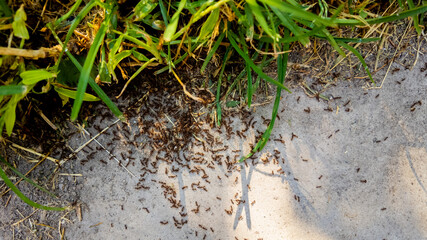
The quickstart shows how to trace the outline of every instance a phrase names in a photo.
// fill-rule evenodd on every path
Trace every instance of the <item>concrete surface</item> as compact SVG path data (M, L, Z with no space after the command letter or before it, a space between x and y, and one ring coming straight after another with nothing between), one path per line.
M95 142L90 143L88 153L80 152L77 161L67 171L83 174L78 180L82 186L80 196L82 220L74 219L74 223L66 227L66 239L296 239L427 239L427 80L424 69L427 57L422 55L413 71L403 70L389 75L381 89L364 89L362 81L343 82L323 93L336 99L328 103L310 98L299 88L293 89L293 94L284 94L275 128L270 141L264 150L246 163L227 165L225 161L232 161L250 150L249 144L256 144L257 130L261 131L266 128L263 118L270 119L272 104L257 107L255 112L250 114L251 124L242 137L233 134L227 141L226 129L211 129L208 124L202 125L215 139L205 152L197 139L190 140L197 144L187 150L178 152L167 160L155 160L157 152L151 155L149 146L142 146L143 140L137 136L139 119L143 121L151 116L136 115L128 120L129 134L123 134L113 142L111 135L101 135L97 140L111 151L124 165L129 161L134 162L127 167L135 177L122 168L103 150L98 150ZM245 129L249 119L237 114L226 119L234 131ZM75 149L88 140L88 136L76 133L69 142ZM91 124L101 129L109 125L115 119L97 119ZM179 166L173 161L192 157L200 162L188 161L189 168ZM118 123L109 129L110 133L126 128L126 124ZM87 129L94 135L97 131L94 127ZM141 159L148 161L148 165L142 165ZM159 158L164 158L164 153L160 153ZM324 109L332 107L332 112ZM85 165L78 164L83 160Z

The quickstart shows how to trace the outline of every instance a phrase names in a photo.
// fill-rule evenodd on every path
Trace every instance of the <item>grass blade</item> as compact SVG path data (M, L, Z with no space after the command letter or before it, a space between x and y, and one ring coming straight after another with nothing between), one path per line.
M202 74L205 70L207 66L207 65L210 61L213 56L220 45L225 35L225 33L222 33L218 38L214 45L209 52L201 68L201 72Z
M197 36L197 41L203 41L210 35L211 35L217 22L219 18L219 14L220 12L218 8L213 10L205 22L202 26L198 38Z
M185 52L181 57L174 61L173 60L172 66L174 66L181 62L185 59L187 58L188 54L188 52ZM170 65L166 66L160 69L153 73L156 75L157 75L166 71L169 70L169 66ZM195 44L191 46L190 52L191 52L199 45Z
M341 56L346 57L346 54L344 52L339 46L331 34L326 29L322 29L324 30L322 31L325 35L328 41L332 46Z
M285 13L291 14L292 16L319 24L324 26L335 27L337 23L334 22L329 19L325 18L322 18L314 14L315 13L308 12L304 10L303 9L284 2L280 0L259 0L262 2L270 6L272 6Z
M190 22L179 30L173 37L173 39L176 39L187 31L192 25L192 24L196 22L206 15L213 11L214 9L219 8L224 4L232 0L221 0L219 1L206 1L191 18Z
M394 15L384 17L380 17L366 20L367 23L371 25L376 24L387 22L390 22L403 19L410 17L427 12L427 4L405 11L404 11ZM342 26L349 26L364 25L361 21L354 19L335 19L334 22L335 23Z
M54 28L56 28L59 24L67 19L77 10L80 5L82 1L83 0L77 0L74 4L72 8L64 15L60 17L60 18L56 20L54 24Z
M158 3L159 2L152 1L142 0L138 2L134 8L133 11L134 13L128 18L135 18L135 21L140 21L146 17L148 15L157 7Z
M32 201L21 192L19 190L12 182L7 176L6 174L0 166L0 176L3 180L6 185L22 200L29 205L36 208L44 210L63 211L67 208L57 207L51 207L39 204ZM3 162L4 161L3 157L0 156Z
M334 37L334 40L338 42L344 42L361 43L367 43L376 41L380 41L382 39L380 38L342 38ZM314 35L318 38L326 39L326 37L322 35Z
M112 31L123 36L123 38L128 40L136 44L144 49L148 51L155 56L159 63L162 63L162 59L154 43L145 43L142 41L134 37L127 35L127 33L122 33L118 31Z
M374 81L367 65L363 57L362 56L356 49L349 45L343 42L339 42L337 43L353 53L356 57L357 56L359 60L362 64L369 77L370 78L372 83L375 85L375 81Z
M4 120L5 124L6 132L10 137L15 123L16 117L16 109L17 103L11 103L13 104L8 104L7 108L4 114ZM12 98L16 97L18 95L14 95ZM13 101L12 99L11 102Z
M54 73L47 71L44 69L38 69L36 70L29 70L21 73L20 76L22 79L22 83L26 85L30 85L38 83L40 81L56 77L56 73Z
M4 159L5 158L0 157L0 161L1 161L6 165L21 178L23 179L35 187L51 196L51 197L55 198L59 198L57 196L50 192L33 181L29 178L28 178L16 169Z
M246 0L246 2L251 10L252 10L253 15L254 15L261 27L273 40L273 41L277 42L281 37L280 35L276 33L274 34L272 29L269 26L264 16L261 11L261 7L257 4L255 0Z
M185 0L181 0L180 2L177 10L172 17L170 22L167 26L164 33L164 41L167 43L171 41L172 39L172 38L176 32L177 27L179 19L179 17L187 1Z
M291 93L291 91L281 83L273 79L264 73L260 68L256 66L246 53L243 52L238 46L234 39L233 33L229 32L228 39L229 39L231 44L234 48L245 61L254 71L266 81L271 83L285 90L290 93Z
M6 17L12 17L12 12L9 7L7 3L6 4L6 0L0 0L0 8L3 13L5 16Z
M71 90L59 87L54 87L55 91L69 98L75 99L76 97L77 92L75 90ZM99 101L100 99L90 94L84 92L83 101Z
M247 94L247 100L248 108L252 107L251 106L252 98L253 94L252 77L252 71L248 63L245 64L245 65L247 76L247 91L246 96ZM241 35L242 31L239 31L240 35L240 41L242 44L244 53L245 52L249 52L248 49L247 45L245 44L243 35L242 34ZM254 59L256 58L251 58Z
M28 89L27 86L23 85L8 85L4 86L0 86L0 96L12 95L19 94L24 94L27 90Z
M276 8L274 7L270 7L277 16L285 27L286 27L293 33L300 43L307 47L310 43L308 36L302 37L303 33L301 31L299 26L293 21L289 18L289 14L285 14L281 12Z
M125 120L123 114L107 95L101 88L94 80L93 78L89 77L88 83L101 100L103 101L116 117L118 117L121 121ZM78 60L68 51L66 51L67 56L68 56L73 63L80 72L82 71L82 67ZM64 48L62 41L61 41L51 25L49 23L47 26L51 31L54 37L63 48Z
M166 27L168 26L169 22L169 17L166 9L164 5L162 0L159 0L159 5L163 20Z
M272 115L271 120L266 130L252 151L248 154L240 159L240 162L242 162L257 152L262 150L267 142L271 134L275 121L277 117L278 110L280 103L282 89L277 86L275 101L273 107ZM278 57L278 81L283 84L286 75L289 52L285 52ZM284 51L289 50L289 42L284 44ZM285 37L289 37L289 31L287 28L285 31Z
M418 35L422 34L421 33L421 29L419 25L419 17L418 15L414 15L413 18L414 22L414 26L416 30ZM415 6L412 0L407 0L407 1L409 8L409 9L413 9Z
M105 19L96 35L88 54L81 72L80 77L78 82L76 98L74 102L71 114L71 119L72 121L76 120L81 107L83 101L83 97L86 90L91 71L98 51L102 43L106 33L109 20L108 16L107 19Z
M219 128L221 121L221 109L220 92L222 83L222 79L226 64L228 60L232 53L232 49L229 45L229 47L227 47L226 52L224 56L223 62L222 66L217 83L216 101L217 119L217 125Z
M89 77L88 83L101 100L103 101L116 117L118 117L121 121L125 120L123 114L102 89L94 80L92 77ZM82 70L82 66L81 65L78 61L72 54L67 51L66 53L70 59L80 72Z

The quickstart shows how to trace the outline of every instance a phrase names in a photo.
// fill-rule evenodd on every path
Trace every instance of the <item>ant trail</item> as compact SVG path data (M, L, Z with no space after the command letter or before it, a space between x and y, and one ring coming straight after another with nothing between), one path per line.
M91 142L93 141L95 142L106 151L109 155L111 157L119 164L119 166L123 167L132 177L136 177L130 170L121 164L119 160L96 139L99 136L104 132L108 130L111 127L120 121L118 118L115 122L114 122L109 126L105 128L97 134L84 144L76 150L75 154L76 153L82 149ZM87 130L83 128L83 131L90 136L90 134Z

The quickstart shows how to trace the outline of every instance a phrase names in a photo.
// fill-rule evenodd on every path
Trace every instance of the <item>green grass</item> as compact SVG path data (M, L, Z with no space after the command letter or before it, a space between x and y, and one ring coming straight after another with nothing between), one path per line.
M77 119L83 102L101 100L120 119L124 120L123 114L101 87L104 83L112 87L121 79L115 75L118 67L125 61L140 65L135 72L129 72L130 77L119 95L125 94L125 89L140 74L148 68L155 68L155 75L166 72L175 73L174 69L183 65L188 58L196 56L205 56L200 70L205 73L210 62L222 53L221 71L211 87L216 87L216 98L213 104L217 125L221 124L222 109L223 105L230 106L245 105L250 108L257 89L265 83L269 83L276 87L276 96L272 112L272 119L267 129L252 151L240 160L243 160L263 149L273 130L282 91L291 92L288 88L285 79L288 61L288 51L299 45L310 49L314 39L326 41L343 58L348 56L344 50L358 58L373 84L375 84L368 66L356 45L378 41L380 37L365 37L351 38L339 35L340 29L357 26L370 28L378 24L387 23L412 17L415 30L420 34L422 30L421 14L427 12L427 5L417 5L412 1L397 1L385 12L373 1L335 1L333 6L322 0L307 1L303 4L296 0L248 0L244 1L224 0L216 1L208 0L152 1L142 0L126 13L117 10L122 6L113 0L100 1L92 0L85 4L80 0L76 0L69 9L64 9L66 13L47 25L46 38L50 37L50 44L62 46L62 50L57 57L57 61L45 66L38 66L38 61L0 55L0 66L5 72L0 88L0 132L10 136L17 121L16 109L19 103L29 94L35 93L34 86L42 86L42 94L54 89L65 103L73 99L70 117L73 121ZM26 8L17 5L9 6L7 0L0 0L0 32L10 37L14 47L24 48L31 45L32 38L28 36ZM72 39L77 40L76 30L88 33L91 43L83 62L79 62L76 57L67 47ZM80 75L75 85L64 84L58 77L61 62L66 59L78 69ZM244 67L234 80L225 74L227 63L231 59L242 62ZM274 79L265 73L263 68L273 61L277 62L278 79ZM240 92L243 103L228 98L233 91ZM255 51L253 45L265 50L269 55ZM25 201L31 203L15 188L10 187ZM8 183L6 174L1 170L0 175ZM88 85L97 96L87 93ZM223 83L227 83L227 89L223 88Z
M66 209L67 208L57 207L52 207L43 205L32 201L21 192L12 182L7 176L6 174L0 166L0 176L3 180L6 185L24 202L33 207L44 210L62 211ZM26 181L52 196L54 196L54 195L38 185L31 180L25 177L20 173L4 160L4 158L0 156L0 161L4 163L16 173L20 176Z

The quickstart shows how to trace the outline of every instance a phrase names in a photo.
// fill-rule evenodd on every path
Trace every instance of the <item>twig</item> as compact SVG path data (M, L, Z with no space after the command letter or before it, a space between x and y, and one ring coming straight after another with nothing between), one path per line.
M68 173L60 173L57 175L64 176L69 176L80 177L84 176L82 174L78 174Z
M182 82L178 76L175 72L175 71L172 70L172 72L182 87L185 94L192 99L199 102L204 103L205 103L205 100L202 99L198 97L194 96L186 90L186 86Z
M78 153L80 151L90 143L93 141L95 141L98 136L99 136L106 131L111 127L116 124L116 123L120 121L120 119L117 119L116 121L111 124L111 125L107 127L102 130L97 134L85 143L82 145L77 149L76 149L74 153ZM90 135L89 131L88 133L83 127L83 131L87 134Z
M92 138L81 146L78 149L74 150L69 146L67 147L73 151L63 162L64 163L73 157L80 151L85 147L92 141L104 132L121 120L117 119L116 121L111 124L107 127L105 128ZM87 131L83 129L86 133L87 133Z
M34 50L22 49L14 48L0 47L0 55L8 55L19 56L23 57L36 59L41 58L45 58L54 56L58 56L61 51L60 47L58 46L54 46L56 47L48 48L41 48L38 50Z
M416 58L414 62L412 67L411 68L412 71L414 67L415 67L419 57L421 44L420 43L421 36L422 35L418 36L418 42L417 40L418 49L416 49Z
M323 99L327 101L331 100L330 99L322 94L320 94L320 92L312 90L306 83L302 83L303 87L302 87L304 91L309 97L314 98L312 97L317 97L318 95L318 97ZM308 89L309 93L310 91L312 95L310 95L307 91Z
M36 108L36 111L43 119L50 127L56 131L57 130L59 129L46 117L40 109Z
M21 146L14 143L9 140L5 140L12 144L12 147L18 148L27 152L31 153L40 157L46 158L48 160L52 161L52 162L61 164L62 161L59 160L48 156L37 152L31 149L26 148Z
M22 219L10 225L13 226L17 225L24 221L30 217L39 210L37 209L35 210L34 210L31 214L26 217L25 217Z

